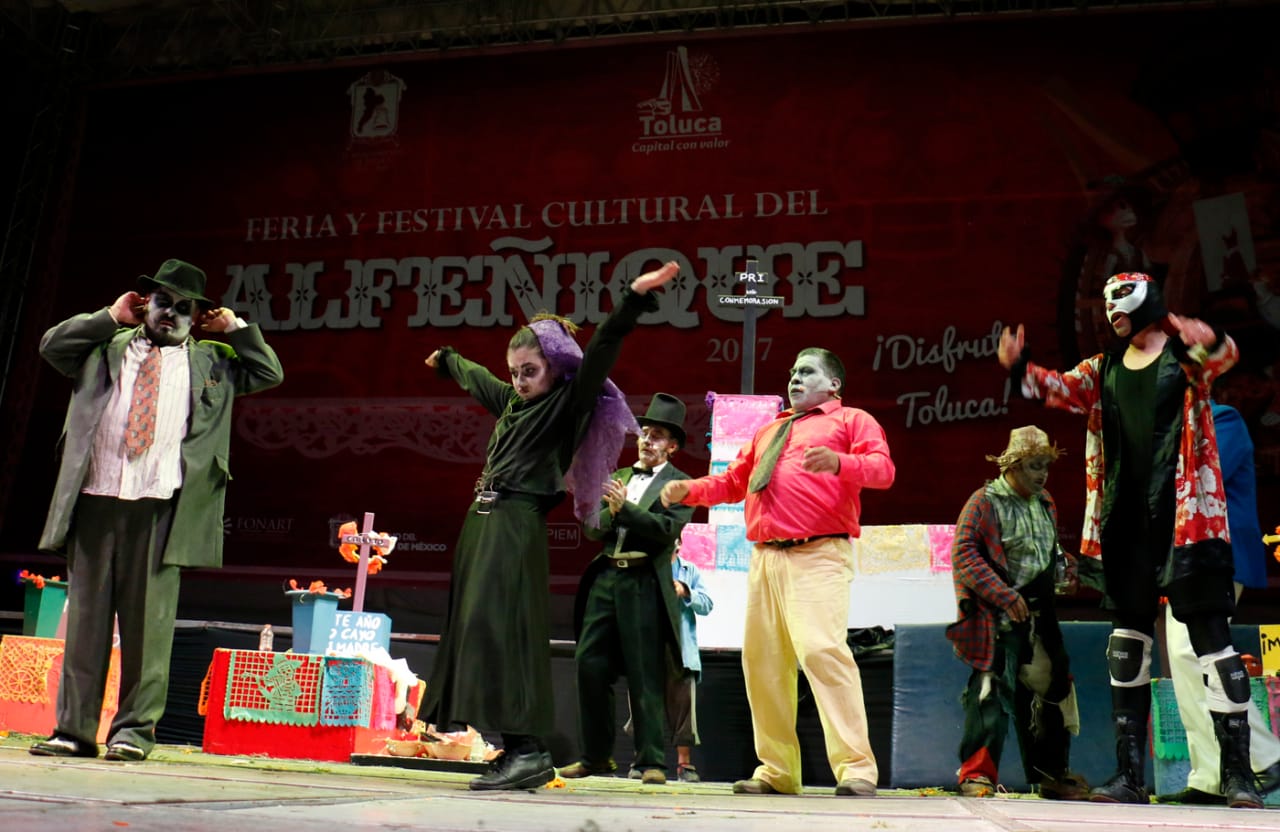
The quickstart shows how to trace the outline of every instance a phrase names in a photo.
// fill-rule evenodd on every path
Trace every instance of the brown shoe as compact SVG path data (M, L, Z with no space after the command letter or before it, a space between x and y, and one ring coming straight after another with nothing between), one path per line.
M609 759L604 765L594 766L580 761L558 769L559 776L566 779L574 779L597 775L607 775L616 771L617 767L615 760Z
M877 792L875 784L865 779L854 778L850 778L841 781L835 788L835 795L840 796L867 797L875 797Z
M642 772L641 781L643 784L654 785L661 785L666 783L667 779L664 772L660 769L647 769Z
M740 780L733 783L732 789L734 794L778 794L778 791L765 781L753 778L751 779Z
M694 766L690 764L678 765L677 774L677 779L682 782L701 782L700 775Z
M1090 788L1083 777L1073 772L1068 771L1055 778L1046 778L1039 783L1039 795L1045 799L1071 801L1088 801Z
M995 788L993 782L988 778L984 776L977 776L960 782L958 790L961 797L983 798L993 797L995 793Z

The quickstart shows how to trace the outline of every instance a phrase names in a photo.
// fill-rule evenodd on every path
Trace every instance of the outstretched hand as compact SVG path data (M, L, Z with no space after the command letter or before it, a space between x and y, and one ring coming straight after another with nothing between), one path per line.
M1198 346L1205 347L1211 346L1216 340L1216 335L1210 325L1198 319L1169 314L1169 321L1183 343L1188 347L1194 347Z
M1012 368L1021 355L1025 347L1025 330L1023 325L1019 324L1016 330L1016 334L1012 333L1009 327L1005 327L1002 331L998 347L998 358L1000 363L1006 370Z
M674 261L669 261L659 268L641 275L632 281L630 288L638 294L647 294L650 290L665 284L675 277L679 270L679 265Z
M660 495L663 506L668 507L682 502L689 492L689 486L687 481L682 481L679 480L668 482L663 488Z
M440 350L437 349L425 359L425 364L429 367L434 369L438 367L440 356Z

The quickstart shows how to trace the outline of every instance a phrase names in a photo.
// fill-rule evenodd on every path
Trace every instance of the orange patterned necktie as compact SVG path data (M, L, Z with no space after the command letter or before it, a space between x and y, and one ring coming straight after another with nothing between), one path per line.
M133 389L133 395L126 426L125 437L125 447L128 459L135 459L150 447L154 439L158 401L161 364L161 350L159 346L153 345L140 365Z

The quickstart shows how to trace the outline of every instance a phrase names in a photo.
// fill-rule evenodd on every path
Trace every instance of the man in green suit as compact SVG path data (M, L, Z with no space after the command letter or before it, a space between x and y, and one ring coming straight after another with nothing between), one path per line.
M587 536L604 542L603 549L586 570L579 587L575 608L577 677L583 750L580 761L560 770L561 777L575 778L617 770L612 755L617 726L612 683L625 673L633 712L635 763L644 783L665 784L665 745L663 736L667 650L679 655L680 613L671 568L671 553L694 509L678 504L665 509L659 497L665 483L689 478L668 460L684 443L685 405L677 398L660 392L654 396L645 415L639 418L638 465L616 471L605 490L597 528L585 526Z
M60 444L63 458L39 548L67 554L69 601L64 663L58 696L56 732L30 748L32 755L96 757L99 721L112 646L113 618L118 618L121 658L119 709L108 732L106 760L143 760L155 745L155 727L164 711L181 567L220 567L233 398L279 385L283 377L279 361L256 325L248 324L204 296L206 273L187 262L170 258L154 275L139 278L145 296L126 291L110 307L70 318L45 332L40 355L74 383ZM194 340L192 326L224 335L227 343Z

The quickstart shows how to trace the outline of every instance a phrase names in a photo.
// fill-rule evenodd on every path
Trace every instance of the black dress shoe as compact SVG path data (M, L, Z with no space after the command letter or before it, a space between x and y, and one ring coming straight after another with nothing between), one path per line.
M111 761L141 761L146 759L148 753L140 747L125 741L113 741L108 744L104 759Z
M1210 793L1192 787L1188 787L1179 792L1157 795L1156 803L1173 803L1195 805L1226 805L1226 800L1223 795Z
M98 757L98 747L96 743L90 744L68 736L59 734L55 734L48 739L36 742L29 749L29 753L36 756L94 758Z
M533 789L540 787L554 779L556 775L549 752L540 751L520 754L504 754L494 761L490 771L470 782L469 787L473 790L510 790Z

